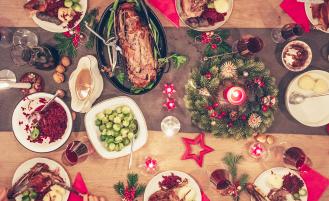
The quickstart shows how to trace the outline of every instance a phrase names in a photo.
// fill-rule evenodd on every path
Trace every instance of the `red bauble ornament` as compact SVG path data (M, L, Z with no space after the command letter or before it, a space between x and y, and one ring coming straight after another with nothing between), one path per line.
M264 105L263 104L261 108L263 112L267 112L268 110L268 106Z
M263 80L261 79L263 78L258 78L260 77L256 78L255 77L254 81L258 86L262 88L263 86L264 88L265 84Z
M213 49L217 49L217 44L212 44L211 47Z
M185 138L183 137L182 139L185 146L185 152L181 158L182 160L191 159L195 160L197 164L201 167L203 166L203 162L204 156L205 155L215 150L205 144L205 135L204 133L200 133L197 137L193 139ZM198 153L200 154L194 154L192 149L191 145L198 145L203 149Z
M214 118L219 114L215 111L212 113L211 113L210 117L213 118Z
M230 128L233 127L233 122L230 122L226 125Z
M222 116L226 116L227 114L228 113L224 111L222 112L221 113Z
M209 72L208 72L203 76L207 77L205 78L209 80L212 78L212 74Z
M217 108L219 105L219 103L214 103L213 106L215 108Z
M80 37L80 25L79 25L74 28L74 29L63 33L63 35L67 37L67 38L71 38L72 42L75 48L76 47L80 44L79 43L81 38Z
M165 84L163 88L163 94L165 94L169 96L169 97L173 95L176 91L174 85L175 84L170 83L172 84Z
M217 119L222 119L223 117L220 113L218 116L217 114Z
M243 114L241 116L241 120L246 121L247 119L247 115Z
M208 111L213 110L213 107L211 106L207 106L206 108Z
M165 103L163 103L163 107L166 107L168 111L169 110L173 110L172 109L176 108L175 101L175 99L171 98L167 98Z

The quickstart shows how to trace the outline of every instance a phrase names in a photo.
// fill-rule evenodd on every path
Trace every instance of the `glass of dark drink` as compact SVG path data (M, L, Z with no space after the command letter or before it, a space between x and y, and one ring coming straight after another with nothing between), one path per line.
M216 187L219 190L223 190L227 188L231 185L231 183L229 179L229 174L227 170L223 169L215 169L211 174L210 179L211 183L213 183Z
M297 170L301 168L304 165L310 165L310 161L307 157L303 150L297 147L289 147L285 152L283 156L283 160L286 165L290 168L297 169Z
M233 52L236 52L242 56L246 57L250 57L262 50L264 45L262 39L259 37L257 36L247 35L245 36L244 36L239 40L233 43L232 48Z
M290 23L285 25L281 28L276 28L272 30L271 34L272 40L276 43L283 43L288 40L292 40L295 39L303 34L304 32L303 27L302 29L301 25L294 23Z
M95 152L92 146L88 140L84 139L82 140L75 140L68 144L68 145L62 155L62 160L63 164L69 166L73 166L77 164L86 160L88 156Z

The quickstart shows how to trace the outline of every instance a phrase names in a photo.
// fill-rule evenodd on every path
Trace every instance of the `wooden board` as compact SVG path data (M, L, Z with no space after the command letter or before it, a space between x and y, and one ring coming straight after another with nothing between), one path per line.
M234 8L232 14L228 22L223 26L229 28L266 28L279 27L292 21L291 20L290 17L283 12L279 6L282 0L234 0ZM35 27L37 26L32 20L29 16L29 13L23 9L24 2L27 0L0 0L0 26L11 27ZM88 4L89 8L100 7L100 13L114 0L89 0ZM164 26L172 27L170 26L174 26L157 11L157 17L158 15Z
M218 200L227 201L232 200L229 198L220 198L218 193L209 181L209 174L215 169L224 167L221 159L226 152L231 152L243 154L245 159L239 167L239 173L246 173L250 175L252 181L263 171L270 168L283 165L281 161L270 158L265 161L256 161L247 155L247 147L251 140L242 140L238 141L227 139L216 138L209 135L206 138L206 144L214 148L215 151L205 156L203 168L198 167L193 160L182 161L180 158L185 150L181 140L182 136L193 138L197 134L180 134L170 138L166 137L160 132L150 131L148 142L143 148L134 153L133 167L132 171L140 174L141 182L147 183L152 177L151 175L143 175L141 169L137 167L144 162L144 157L149 156L153 156L158 160L161 171L170 170L180 170L188 173L196 179L212 201ZM84 162L73 167L65 167L73 181L76 172L81 172L90 191L95 194L106 196L109 201L114 201L119 199L112 187L119 180L125 180L128 169L127 169L129 157L125 157L114 160L105 160L94 154ZM0 162L0 184L10 185L12 177L16 169L22 162L35 157L46 157L61 162L61 157L64 147L54 152L46 154L40 154L31 152L22 147L11 132L2 132L0 135L0 151L1 155ZM292 146L297 146L303 149L310 158L312 162L312 167L329 178L329 162L328 158L329 152L329 136L311 136L299 135L275 134L276 146L281 145L289 147ZM84 135L86 133L73 133L69 142ZM249 201L249 196L244 192L241 201ZM322 200L329 200L328 192Z

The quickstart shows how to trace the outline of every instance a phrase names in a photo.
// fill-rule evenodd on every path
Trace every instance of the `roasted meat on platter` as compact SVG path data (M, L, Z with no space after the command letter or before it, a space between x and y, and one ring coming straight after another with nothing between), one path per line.
M145 87L156 78L157 68L157 62L155 59L153 51L153 46L151 42L151 38L150 31L147 26L143 25L141 21L140 16L136 12L134 3L123 3L119 8L117 12L116 19L116 31L118 35L119 40L119 44L123 51L123 54L125 58L127 63L127 67L128 77L133 86L139 88L143 88Z
M62 179L59 175L58 170L52 171L50 170L48 165L43 163L37 163L36 165L31 168L29 172L25 173L14 185L8 192L8 198L14 198L19 195L21 194L28 189L33 189L38 195L36 201L41 200L42 200L44 194L46 194L49 190L52 185L57 184L63 184L64 182L63 177Z
M328 29L329 25L329 1L327 0L325 0L324 3L320 4L313 4L311 5L312 13L313 18L318 19L318 25L315 26L325 31Z
M202 14L206 5L208 1L209 0L182 0L181 4L183 12L184 12L187 18L198 17Z

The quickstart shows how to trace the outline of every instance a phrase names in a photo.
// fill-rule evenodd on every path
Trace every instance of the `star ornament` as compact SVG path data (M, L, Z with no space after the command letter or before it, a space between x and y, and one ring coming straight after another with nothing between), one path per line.
M197 137L193 139L185 138L183 137L182 139L185 146L185 152L181 159L184 160L191 159L195 160L197 164L201 167L203 166L203 162L204 156L205 155L215 150L205 144L205 135L204 133L200 133ZM198 145L203 149L197 154L193 153L192 146L190 145Z

